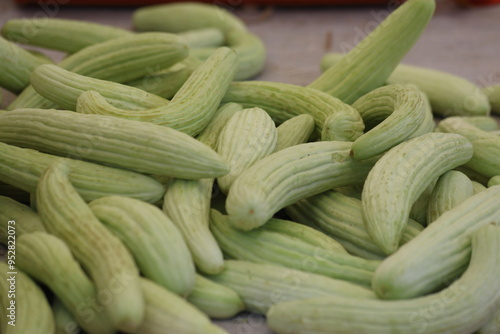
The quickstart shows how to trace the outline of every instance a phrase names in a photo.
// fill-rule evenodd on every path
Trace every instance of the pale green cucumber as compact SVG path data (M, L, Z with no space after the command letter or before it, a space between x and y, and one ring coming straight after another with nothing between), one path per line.
M205 313L208 317L216 319L228 319L233 317L245 309L243 302L237 293L232 289L208 279L200 275L197 275L195 285L193 290L186 300Z
M374 244L366 229L361 212L361 200L356 198L349 197L335 190L330 190L323 193L303 199L285 208L286 213L295 221L314 227L322 231L336 240L350 253L363 258L372 259L382 259L386 256L379 247ZM419 234L423 227L410 219L404 228L401 244L404 244Z
M493 316L500 300L500 279L500 228L490 225L479 230L472 236L472 257L467 271L448 287L439 292L419 298L397 301L387 301L372 299L357 299L342 297L325 297L293 302L283 303L275 306L267 313L268 325L276 334L317 334L321 333L364 334L400 334L415 333L438 334L459 334L472 333L481 327Z
M141 78L131 81L126 83L127 85L141 89L152 94L157 95L166 99L171 99L187 80L194 71L202 62L191 56L189 56L182 61L166 69L163 69L157 66L149 73Z
M496 185L500 185L500 175L496 175L498 176L493 176L488 182L488 187L491 187Z
M344 296L349 298L364 300L374 298L373 292L366 288L346 281L330 278L325 276L288 268L276 265L255 263L246 261L228 260L225 263L225 269L221 274L207 277L215 282L233 289L242 299L247 311L265 314L272 305L287 301L304 299L328 295L334 297Z
M219 134L216 152L225 160L230 167L229 173L216 179L220 190L226 195L234 181L239 175L258 161L275 151L278 133L275 124L266 111L260 108L248 108L237 112L232 116Z
M489 178L485 175L475 170L474 170L466 165L462 165L455 168L455 170L459 171L465 174L473 181L480 183L485 186L487 185Z
M2 320L0 323L0 330L2 334L17 334L38 333L55 334L55 325L54 316L49 303L42 289L26 274L19 269L15 268L11 268L3 262L0 262L0 303L1 309L0 313Z
M174 179L168 184L168 189L163 202L163 211L172 221L177 227L190 251L194 262L199 272L211 274L216 274L223 270L223 255L221 250L209 228L209 216L210 204L212 195L213 179L190 180Z
M498 130L499 125L498 124L497 120L493 117L489 116L463 116L462 119L475 126L484 131L488 131L489 132Z
M438 129L443 132L450 133L456 133L470 140L474 148L474 154L470 160L464 166L482 175L488 179L496 175L500 175L500 137L488 132L482 130L468 123L462 119L457 117L449 117L439 122Z
M473 193L476 194L482 191L487 189L484 185L478 182L470 180L473 187ZM498 183L499 185L500 183L500 182Z
M349 142L327 141L301 144L290 147L274 153L260 160L240 175L232 185L226 201L226 209L234 226L240 229L249 230L263 225L279 210L302 199L322 192L332 188L355 184L362 183L373 166L374 161L359 162L353 159L350 154L352 144Z
M500 307L497 307L497 309L495 313L492 318L483 325L476 333L479 334L496 334L500 332Z
M450 280L454 279L461 274L467 265L470 255L470 243L472 234L483 225L492 224L500 225L500 207L498 203L500 199L500 186L494 186L468 198L457 206L443 214L411 241L403 246L395 253L384 261L374 274L373 287L378 296L385 299L398 299L415 297L434 291Z
M34 232L20 237L17 243L17 264L19 268L48 287L58 298L74 317L76 322L86 331L90 333L114 333L116 329L105 312L104 307L109 300L104 298L114 298L110 290L98 290L92 281L82 269L79 262L75 260L69 247L64 241L53 235L42 232Z
M0 115L0 141L6 143L40 150L48 153L68 156L144 173L163 175L174 177L189 178L217 177L227 173L228 169L221 157L207 146L186 134L170 128L149 123L108 116L96 115L87 115L63 110L17 109Z
M147 202L154 203L161 199L165 192L163 185L151 177L130 171L96 164L79 160L59 157L2 143L0 143L0 180L30 193L36 192L37 185L41 175L46 168L57 160L62 161L70 167L70 180L78 192L87 202L105 196L118 195L136 198Z
M286 121L281 124L277 127L278 135L276 147L275 151L279 151L285 148L296 145L308 142L314 130L314 118L308 114L304 114L293 117Z
M360 114L365 125L365 133L354 141L352 148L354 158L359 160L368 159L376 156L382 154L398 144L411 138L433 131L435 126L431 110L426 97L420 90L412 86L394 85L388 85L376 89L364 95L354 102L352 105Z
M169 333L184 334L223 334L227 332L221 328L211 323L210 319L201 311L189 303L184 299L152 281L142 277L140 281L145 301L145 317L139 328L132 333L139 334L165 334L167 329Z
M500 115L500 84L497 85L489 86L483 88L483 92L487 97L490 103L492 112L498 115Z
M42 233L45 229L41 220L37 213L28 206L20 203L8 197L0 196L0 242L7 246L9 240L15 241L15 239L26 233L31 233L41 231Z
M199 135L197 137L198 140L203 143L215 150L217 148L217 144L220 133L231 117L237 112L244 109L241 105L236 103L225 103L220 106L212 119Z
M235 74L235 80L247 80L253 78L262 71L265 65L266 55L266 49L261 39L256 35L247 31L233 31L226 36L226 45L236 53L238 60L238 67ZM207 59L217 48L212 47L202 48L192 50L191 54L201 60Z
M89 206L93 213L109 231L119 238L132 254L139 269L144 277L148 278L173 292L186 297L193 288L195 280L195 269L191 255L182 235L169 218L156 206L134 199L117 196L109 196L92 201Z
M289 221L272 218L262 227L249 231L242 231L233 227L228 217L212 209L210 227L225 255L232 259L273 264L309 272L347 281L366 286L370 286L374 271L381 262L368 260L348 254L340 244L326 235L307 226Z
M267 111L276 123L280 124L293 117L304 114L309 114L315 119L315 136L318 137L321 135L326 138L352 141L361 135L364 129L364 125L361 117L358 111L339 100L327 94L314 89L289 84L260 81L248 81L232 83L222 102L234 102L242 104L246 108L255 107L259 107ZM339 123L340 131L330 120L335 120ZM327 133L321 133L326 126L330 126ZM335 117L335 115L340 115L340 119Z
M490 103L488 103L488 99L478 86L464 78L446 72L415 66L400 64L394 70L386 80L386 84L409 84L414 85L424 92L429 99L433 113L444 117L474 115L485 116L490 113ZM324 56L321 61L321 68L324 72L330 67L339 62L345 55L338 53L332 53Z
M10 42L0 37L0 87L4 88L15 93L19 93L30 84L30 73L38 66L47 62L31 54L26 50L13 43Z
M362 196L362 214L367 230L374 242L387 254L392 254L398 249L403 231L413 204L426 188L443 173L467 162L472 158L473 148L469 140L459 135L443 133L428 133L417 137L413 138L394 147L382 156L371 170L364 185Z
M133 21L134 28L140 31L163 31L176 33L195 29L212 27L219 29L225 34L235 30L238 31L246 31L246 26L240 19L224 8L212 4L208 4L192 2L183 2L179 3L165 4L140 8L134 12Z
M194 136L201 132L211 120L229 86L232 81L236 64L236 56L231 50L225 47L221 47L208 59L195 70L168 104L145 110L125 110L111 106L103 97L95 98L91 94L88 98L84 98L89 92L82 94L78 100L77 109L79 113L115 116L127 119L148 122L169 127L188 134Z
M165 99L137 88L132 87L110 81L97 79L75 73L64 69L58 66L49 64L39 66L31 73L31 83L34 89L42 96L57 105L60 109L71 110L76 110L77 101L79 96L84 92L90 90L99 92L111 104L116 107L130 110L135 109L147 109L165 105L170 102Z
M372 31L343 58L338 63L331 67L311 83L308 87L320 90L338 98L348 104L352 103L362 96L376 88L382 86L401 60L417 41L433 15L435 8L435 0L411 0L406 2L394 11Z
M188 48L183 39L174 34L162 33L144 33L113 39L87 47L67 57L58 64L61 68L83 75L99 79L124 83L137 79L149 74L157 67L161 69L169 67L188 56ZM32 86L28 86L14 101L6 107L10 110L21 108L52 108L53 104L36 93Z
M133 331L139 327L144 317L144 301L139 282L139 272L132 256L120 240L102 225L73 187L68 177L69 169L64 163L56 163L47 168L40 179L36 193L38 212L47 231L65 241L75 258L92 279L98 292L104 291L100 299L107 314L107 318L115 328L127 332Z
M450 170L439 177L431 195L427 212L427 224L431 223L441 216L444 212L448 211L462 202L466 199L474 194L473 186L469 178L464 174L458 171Z
M56 327L55 334L77 334L81 333L82 329L76 322L73 315L71 313L64 305L59 299L55 298L55 299L52 303L52 310L54 314L55 324Z
M52 18L45 17L42 19L38 18L26 19L12 19L7 21L2 28L1 33L4 37L17 43L26 44L60 51L68 53L74 53L86 47L109 40L122 37L126 37L133 34L132 32L115 27L86 21Z

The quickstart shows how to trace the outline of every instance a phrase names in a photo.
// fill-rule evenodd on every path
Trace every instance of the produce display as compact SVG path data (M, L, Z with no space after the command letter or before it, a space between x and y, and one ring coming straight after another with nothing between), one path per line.
M266 46L235 14L214 4L183 2L138 8L133 15L134 30L75 20L54 18L11 19L2 26L0 41L0 87L17 95L0 113L0 241L6 254L0 264L0 334L203 334L230 333L216 321L256 314L277 334L410 334L500 334L500 137L495 113L500 113L500 86L481 87L450 73L399 64L431 22L436 6L435 0L407 0L346 54L325 54L321 62L322 74L306 86L255 79L266 63ZM59 63L25 45L66 53Z

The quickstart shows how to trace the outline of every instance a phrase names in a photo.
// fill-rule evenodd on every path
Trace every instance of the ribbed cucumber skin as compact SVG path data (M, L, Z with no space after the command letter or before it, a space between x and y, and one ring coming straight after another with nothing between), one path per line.
M486 323L494 314L500 301L500 239L500 227L490 225L481 228L472 236L472 257L466 272L448 287L439 292L423 297L397 301L389 301L335 297L325 297L279 304L275 306L267 313L268 325L276 334L317 334L321 333L344 334L384 334L391 333L398 334L415 333L438 334L462 334L473 333Z
M77 323L85 330L91 333L108 334L114 333L116 329L104 313L104 301L99 297L105 294L99 294L93 282L82 269L79 262L75 260L69 248L65 242L54 235L42 232L35 232L19 237L17 246L18 256L17 261L19 268L47 286L65 306L74 317Z
M277 128L278 133L278 137L276 147L276 151L278 151L288 147L308 142L314 130L314 118L308 114L304 114L293 117L279 125Z
M41 220L36 211L35 211L25 204L20 203L13 199L5 196L0 196L0 242L8 246L8 239L9 231L12 228L15 233L15 237L17 238L26 233L39 232L46 231ZM9 221L14 221L15 223L9 229Z
M137 330L131 333L138 334L165 334L167 329L169 333L196 334L204 333L209 334L228 334L225 330L211 323L210 319L201 311L181 297L173 293L149 279L141 278L140 283L145 302L145 316L143 321Z
M354 141L352 149L354 157L359 160L371 158L383 153L400 143L411 138L433 131L435 126L431 110L426 97L421 91L416 88L411 86L395 85L388 85L376 89L364 95L353 103L352 107L359 111L364 123L366 127L366 132Z
M185 134L173 129L144 122L122 119L110 116L94 115L86 115L64 110L18 109L0 115L1 142L36 149L52 154L71 156L108 165L144 173L186 178L216 177L227 173L227 166L218 154L205 145Z
M232 227L229 218L215 210L211 210L211 229L225 255L230 258L240 260L280 265L351 282L360 285L370 286L374 270L378 267L380 261L363 259L359 257L348 254L340 244L326 235L307 226L284 220L272 219L260 228L250 231L242 231Z
M187 301L194 305L212 319L228 319L233 317L244 310L245 307L243 302L237 293L232 289L226 286L217 283L201 275L197 275L195 285L193 290L187 298Z
M220 274L207 277L217 283L228 287L236 291L243 301L247 311L265 314L272 305L286 301L306 299L328 295L335 297L345 296L354 299L360 299L365 300L374 298L373 292L367 288L345 281L303 271L270 264L261 264L252 262L235 260L225 260L225 270Z
M484 131L470 124L462 118L458 117L448 117L438 123L438 130L447 133L453 133L461 135L470 140L474 148L474 154L470 160L465 165L465 167L483 176L488 179L496 175L500 175L500 137L490 132Z
M405 3L393 12L343 58L314 81L308 85L308 87L320 90L338 98L346 103L351 104L363 95L374 89L383 85L393 70L418 39L424 30L433 15L435 8L435 0L413 0Z
M278 133L275 125L273 121L266 111L260 108L247 108L234 114L222 130L218 138L217 153L227 162L230 167L230 171L225 175L217 178L219 188L222 192L227 194L234 180L244 171L263 158L274 152L276 146Z
M64 69L56 65L46 64L37 67L31 74L31 83L33 87L40 95L56 104L60 109L71 110L76 110L78 97L84 92L89 90L96 91L103 95L109 103L117 107L128 109L146 109L156 107L167 104L169 101L158 96L146 92L140 89L121 84L107 80L101 80L78 74Z
M429 201L429 206L427 212L427 224L431 223L441 216L444 212L448 211L462 202L467 198L474 194L473 186L469 178L464 174L458 171L451 170L443 174L438 180L434 188Z
M382 250L373 242L366 229L362 216L362 204L361 200L347 196L333 190L330 190L323 193L303 199L285 208L286 213L295 221L315 227L337 240L349 253L363 258L372 259L382 259L386 257ZM404 229L403 236L400 244L404 244L419 234L423 227L410 219Z
M316 137L320 137L326 125L325 122L331 117L341 113L341 117L336 121L345 122L341 128L347 129L345 133L337 133L335 125L322 136L332 138L338 138L335 140L348 140L352 141L361 135L364 129L364 125L361 117L356 110L338 99L317 90L289 84L261 81L244 81L232 83L224 97L223 102L234 102L239 103L246 108L257 107L261 108L267 111L276 123L280 124L293 117L305 114L311 115L315 121L315 128L314 132ZM350 123L350 127L345 125Z
M58 160L62 161L70 167L70 180L78 192L87 202L100 197L111 195L121 195L139 199L153 204L162 198L165 190L162 184L148 176L126 170L104 166L79 160L60 157L10 145L0 142L0 180L31 193L35 193L40 176L47 167Z
M224 95L233 79L237 59L233 51L226 47L221 47L204 62L193 72L168 104L145 110L124 110L114 107L103 98L86 98L82 95L77 103L77 112L87 114L96 114L113 116L128 119L148 122L169 127L185 133L191 136L196 136L204 129L213 117Z
M492 100L488 103L487 93L492 91L489 87L485 87L482 92L478 86L462 77L449 73L432 69L404 64L399 64L387 79L387 84L408 84L413 85L425 93L428 98L431 105L433 114L445 117L456 116L472 116L477 115L481 117L490 114L490 103L492 112L494 104ZM324 71L341 60L344 55L339 53L331 53L324 56L321 61L321 69ZM490 94L491 98L495 94Z
M67 57L58 64L61 68L83 75L99 79L123 83L140 78L151 73L152 69L157 68L161 69L169 67L188 56L188 48L183 39L173 34L161 33L143 33L117 38L87 47ZM54 104L39 95L32 86L28 86L14 101L7 106L8 110L23 108L52 108Z
M403 230L413 204L429 184L443 173L467 162L471 159L473 152L472 143L461 135L437 133L428 133L402 143L394 147L382 156L371 170L365 182L362 194L362 213L368 232L376 244L387 254L393 254L398 248Z
M68 53L74 53L86 47L115 38L130 36L132 32L119 28L101 24L79 20L62 19L50 17L45 17L42 19L38 18L26 19L12 19L7 21L3 26L1 32L3 36L15 42L25 44L56 50ZM30 31L27 35L26 31Z
M169 182L167 192L164 197L162 209L175 225L180 232L191 253L194 262L199 272L210 274L215 274L222 271L224 265L222 252L217 242L209 229L209 214L214 180L210 179L192 180L174 179Z
M48 232L55 235L65 241L73 254L94 282L97 290L112 291L112 298L106 295L110 300L106 300L104 307L109 319L115 328L126 332L134 331L141 324L144 314L144 302L139 283L139 271L132 256L122 242L108 231L94 215L88 206L78 194L68 179L69 167L59 162L48 167L40 179L36 194L36 200L39 213L43 223Z
M484 225L493 224L500 225L500 186L494 186L470 197L452 209L443 214L411 241L403 246L395 253L384 261L376 271L372 283L373 288L377 295L385 299L395 299L410 298L423 295L434 291L447 282L454 279L461 274L467 265L471 250L470 245L471 235L479 228Z
M134 199L118 196L108 196L93 201L88 205L96 217L101 221L104 226L123 242L133 256L140 271L146 277L175 293L186 297L191 291L195 283L195 268L191 255L182 235L172 221L156 206Z
M222 130L232 116L238 111L243 110L243 106L239 104L235 103L223 103L217 110L214 116L211 120L203 130L197 137L198 140L215 150L217 147L218 138Z
M30 84L30 73L38 66L47 62L45 61L31 54L31 53L15 44L8 41L3 38L0 38L0 87L4 88L15 93L21 92L26 87Z
M16 267L15 274L10 274L13 270L4 262L0 262L0 301L2 321L0 325L1 334L47 333L55 333L55 323L54 316L49 303L42 289L25 273ZM7 308L12 308L12 302L15 302L14 309L14 318L9 317L12 312ZM14 290L15 298L12 294L12 286L16 287ZM13 320L13 322L9 324Z
M279 210L299 200L322 192L332 188L362 183L373 165L374 161L357 162L350 155L352 143L348 142L328 141L308 143L293 146L274 153L260 160L240 175L233 184L227 198L226 209L234 226L241 229L248 230L258 227L264 224Z

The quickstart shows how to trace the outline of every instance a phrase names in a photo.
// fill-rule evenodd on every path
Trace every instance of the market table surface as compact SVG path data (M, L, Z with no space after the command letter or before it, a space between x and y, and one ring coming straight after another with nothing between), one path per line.
M226 7L246 22L250 30L262 38L268 52L266 66L257 79L290 83L305 86L320 74L319 64L323 55L329 52L345 52L359 41L388 14L388 7L383 6L351 7L248 7ZM490 6L478 8L461 8L454 1L438 0L435 16L420 39L402 62L449 72L466 78L482 86L487 85L500 84L500 6ZM59 3L67 3L71 1L38 1L39 5L29 6L16 6L12 0L1 0L0 5L0 27L10 18L52 17L85 20L111 25L132 30L131 18L135 7L82 7L60 6ZM226 321L216 322L233 334L262 334L273 333L265 324L265 320L257 315L245 314ZM4 92L4 106L14 98L12 94ZM56 59L60 59L63 55L55 52L47 52Z

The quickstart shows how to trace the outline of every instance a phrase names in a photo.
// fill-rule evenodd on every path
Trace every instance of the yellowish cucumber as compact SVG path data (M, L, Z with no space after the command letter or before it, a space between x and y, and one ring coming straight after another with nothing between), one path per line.
M180 232L191 254L193 260L198 270L203 273L214 274L221 272L224 265L222 252L209 228L209 213L214 179L187 180L179 179L174 179L169 182L167 193L165 194L162 207L164 212L171 220Z
M411 0L406 2L394 11L344 57L338 63L331 67L314 81L308 85L308 87L320 90L336 97L348 104L352 103L365 94L376 88L382 86L401 60L419 38L433 15L435 8L435 0Z
M128 332L136 330L142 322L144 315L144 301L139 281L139 271L130 253L123 243L103 226L73 187L68 177L69 167L61 163L56 163L47 168L40 179L36 194L38 212L47 231L65 241L76 259L93 280L97 291L104 291L98 300L102 303L113 328Z
M217 275L207 277L219 284L226 286L236 291L243 301L247 311L265 314L272 305L286 301L299 300L328 295L335 297L343 296L354 299L364 300L374 298L374 294L370 289L345 281L303 271L270 264L263 264L245 261L233 260L225 260L225 271Z
M386 84L407 84L414 85L424 92L429 99L434 114L446 117L455 116L478 115L487 116L490 112L490 104L488 101L486 87L482 93L480 87L466 79L453 74L433 69L403 64L399 64L386 80ZM340 61L345 55L338 53L332 53L324 56L321 61L321 69L325 71L332 66ZM491 106L493 109L493 102Z
M217 151L230 167L229 173L223 176L217 178L218 187L223 193L227 194L233 182L244 171L263 158L275 151L278 133L275 124L265 110L258 108L247 108L235 113L223 128L218 138L217 147Z
M471 247L470 243L472 234L483 225L493 224L500 225L500 207L498 203L500 199L500 186L494 186L468 198L458 205L443 214L411 241L401 247L398 251L388 258L377 268L372 283L373 288L379 297L386 299L400 299L416 297L435 291L460 275L466 267L470 257Z
M307 226L289 221L274 218L270 220L263 226L251 231L242 231L233 227L228 217L215 210L211 210L211 229L225 255L232 259L279 265L286 267L305 271L351 282L359 285L370 286L374 271L381 261L369 260L348 254L338 242L324 234Z
M353 159L350 154L352 145L350 142L334 141L323 141L296 145L274 153L260 160L240 175L232 185L226 201L226 210L234 226L240 229L249 230L263 225L276 213L281 209L302 199L322 192L332 188L362 183L373 166L374 161L359 162Z
M193 288L195 280L195 269L191 255L182 235L172 221L156 206L134 199L118 196L109 196L92 201L89 206L95 216L101 221L104 226L123 242L133 256L140 271L146 277L175 293L186 297Z
M0 141L10 144L35 149L52 154L72 157L144 173L191 179L222 176L228 172L228 166L217 153L190 136L174 129L149 123L99 115L88 115L62 110L18 109L0 114Z
M46 285L57 297L74 317L76 321L86 332L100 334L109 334L114 333L116 329L105 311L105 304L114 296L110 290L98 290L93 282L82 269L79 262L75 260L69 247L64 241L53 235L42 232L34 232L20 237L17 246L17 260L19 268L23 270L38 281Z
M438 292L425 296L406 300L390 301L336 297L324 297L284 303L275 305L267 314L269 327L277 334L317 334L321 333L344 334L383 334L392 333L396 334L419 333L433 334L452 333L473 333L484 325L494 315L500 301L500 238L500 227L489 225L481 228L471 236L472 255L466 272L449 286Z
M3 319L0 323L0 330L2 334L17 334L40 333L55 334L55 323L54 316L49 303L42 289L25 273L19 269L9 267L6 263L0 261L0 304L1 308L0 315Z
M10 239L15 245L15 239L26 233L41 232L46 231L41 220L36 211L32 210L29 206L25 205L5 196L0 196L0 243L8 245Z
M99 197L114 195L126 196L139 199L147 202L154 203L161 199L165 191L163 185L151 177L127 170L109 167L76 159L64 158L6 144L0 142L0 180L24 190L29 193L35 193L41 175L47 167L58 160L62 161L70 167L70 180L82 198L88 202Z
M379 159L369 173L363 188L362 197L362 213L367 230L374 242L387 254L392 254L398 249L404 228L409 217L411 207L424 190L438 177L445 172L468 162L473 154L473 147L469 140L459 135L443 133L428 133L402 143L392 148Z
M217 110L214 116L208 124L203 130L196 138L203 143L215 150L216 150L217 146L218 140L220 133L231 117L237 112L244 109L241 105L236 103L223 103Z
M195 306L202 311L208 316L213 319L228 319L234 317L245 309L243 302L237 293L232 289L226 286L217 283L201 275L197 275L195 285L193 290L187 298L187 301Z
M314 118L308 114L304 114L293 117L279 125L277 128L278 133L278 137L276 147L276 151L278 151L288 147L308 142L314 130Z

